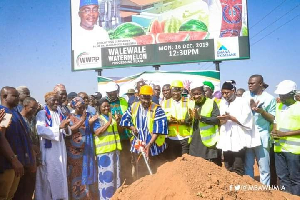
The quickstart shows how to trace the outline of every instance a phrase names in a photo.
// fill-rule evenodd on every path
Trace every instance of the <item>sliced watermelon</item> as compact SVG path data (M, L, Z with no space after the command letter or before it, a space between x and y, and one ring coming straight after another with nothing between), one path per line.
M208 32L196 31L180 31L180 33L185 33L189 34L190 38L189 39L190 41L195 40L203 40L207 38Z
M188 41L189 39L189 33L180 32L178 33L160 33L156 35L156 42L159 43L168 43L175 42Z
M163 30L159 21L155 19L151 24L149 28L149 32L153 34L162 33L163 31Z
M137 43L139 45L154 44L155 44L155 36L152 34L148 34L150 35L146 35L138 36L133 38Z

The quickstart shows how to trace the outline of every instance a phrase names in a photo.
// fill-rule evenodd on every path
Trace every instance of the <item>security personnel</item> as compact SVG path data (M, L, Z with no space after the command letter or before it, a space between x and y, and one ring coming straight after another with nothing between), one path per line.
M151 101L153 93L152 87L148 85L145 85L140 88L139 101L132 104L124 114L119 125L129 128L134 135L136 136L132 138L131 148L130 150L132 153L132 175L136 177L140 177L147 174L137 174L137 167L144 162L138 162L138 151L135 147L135 143L137 139L145 143L145 148L146 154L149 158L151 160L150 164L153 172L155 172L159 164L162 164L164 157L163 159L162 153L166 148L165 137L168 133L167 123L167 119L165 113L159 105L154 103ZM138 170L142 172L148 170ZM146 167L143 165L139 167Z
M189 153L189 146L188 141L190 136L192 132L191 121L187 121L188 112L189 108L193 107L193 102L188 102L192 100L190 100L186 97L182 97L183 85L182 81L178 80L172 81L171 87L172 99L164 100L161 105L166 114L168 121L168 129L169 133L166 141L168 145L167 156L168 160L173 160L181 156L186 153Z
M276 89L275 93L279 95L281 103L277 104L274 124L272 134L275 140L274 150L275 154L275 162L276 172L280 182L281 189L286 191L295 195L300 195L300 130L300 102L294 99L296 88L296 83L290 80L285 80L280 82Z
M193 133L189 141L190 145L189 152L190 155L203 158L207 160L211 161L220 166L222 166L221 157L221 151L216 148L216 144L218 140L219 136L218 126L220 122L217 116L221 115L220 114L218 107L215 101L205 96L204 88L202 84L191 84L190 88L191 90L191 95L195 102L195 109L189 109L189 114L193 122Z
M114 82L109 82L106 86L106 98L109 102L112 115L117 117L121 119L122 116L128 108L128 104L124 97L119 97L119 86ZM128 130L124 130L124 132L120 133L120 137L123 150L120 154L121 168L121 182L123 182L126 178L126 184L130 184L132 180L130 174L131 174L131 170L130 147L130 131Z

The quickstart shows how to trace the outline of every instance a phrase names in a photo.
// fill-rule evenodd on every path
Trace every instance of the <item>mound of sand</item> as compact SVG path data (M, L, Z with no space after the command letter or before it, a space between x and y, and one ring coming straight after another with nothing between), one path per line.
M280 191L276 190L277 188L264 186L258 182L247 176L240 176L227 170L205 160L201 158L194 157L187 155L182 156L174 161L166 163L159 168L157 173L151 176L149 175L140 179L129 185L123 185L118 189L112 199L115 200L139 200L143 199L164 200L178 200L189 199L187 200L212 199L216 200L225 199L238 199L242 200L255 199L268 199L273 200L300 199L299 197Z

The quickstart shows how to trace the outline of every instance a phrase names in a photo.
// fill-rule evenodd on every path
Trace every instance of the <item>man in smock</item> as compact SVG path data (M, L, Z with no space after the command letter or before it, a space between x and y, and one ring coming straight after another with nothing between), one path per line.
M65 119L62 113L58 107L59 103L59 99L58 95L54 92L49 92L45 94L46 105L44 110L39 111L37 115L37 132L41 139L40 146L42 158L42 165L38 167L37 171L35 199L40 200L54 200L61 199L68 200L67 172L67 156L65 143L64 136L72 133L69 126L70 121L69 119Z

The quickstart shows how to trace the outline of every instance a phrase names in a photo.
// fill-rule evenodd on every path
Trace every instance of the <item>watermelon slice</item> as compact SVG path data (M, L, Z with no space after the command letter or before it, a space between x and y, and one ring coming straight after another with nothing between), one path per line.
M148 34L150 35L146 35L138 36L133 38L137 43L139 45L154 44L155 44L155 36L152 34Z
M190 38L189 39L190 41L197 40L203 40L207 38L208 32L196 31L180 31L180 33L185 33L189 34Z
M178 33L158 33L156 36L156 42L159 43L166 43L175 42L188 41L189 39L189 33L180 32Z
M163 31L163 30L159 21L158 20L154 20L151 24L149 28L149 32L153 34L162 33Z

